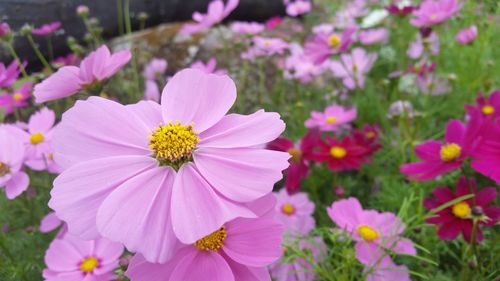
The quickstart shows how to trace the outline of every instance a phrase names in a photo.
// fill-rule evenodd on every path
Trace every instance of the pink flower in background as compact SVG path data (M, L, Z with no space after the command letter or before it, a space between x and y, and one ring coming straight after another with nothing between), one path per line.
M386 256L382 258L378 264L365 267L364 273L367 273L366 280L364 281L411 281L411 280L408 268L404 265L398 265L393 262L391 258Z
M66 66L62 67L56 72L35 86L34 90L35 102L41 103L70 96L76 93L82 89L93 84L109 78L122 68L125 64L129 62L131 58L131 54L129 50L121 51L111 54L107 46L103 45L96 50L92 52L83 59L79 67L73 66Z
M447 79L440 77L436 75L425 75L427 76L419 77L416 81L416 86L423 94L428 95L437 96L445 94L450 92L451 88L449 83Z
M472 152L472 158L471 167L476 171L500 184L500 138L499 140L500 132L500 125L489 118L483 117L479 119L485 120L482 125L483 129L481 135L480 142ZM477 119L473 114L478 114L476 110L475 112L469 112L470 118L470 122Z
M365 80L365 74L370 71L377 57L377 53L367 53L364 49L360 48L354 48L350 54L342 54L339 61L330 61L330 68L335 77L342 78L344 86L351 90L358 88L363 89Z
M158 76L160 76L164 75L166 71L168 66L168 62L164 59L158 58L152 58L144 68L143 75L146 80L154 80L158 78Z
M203 31L222 21L225 18L238 6L240 0L228 0L227 4L224 7L224 2L221 0L215 0L209 3L208 9L206 14L202 14L198 12L193 13L193 20L197 23L190 23L184 24L180 31L181 34L185 34L187 35Z
M289 154L263 149L265 144L277 138L284 130L285 126L278 114L260 111L250 115L226 114L236 99L236 86L228 76L208 74L196 69L186 69L176 74L167 84L162 94L162 105L145 101L126 106L98 97L91 97L85 101L80 101L65 113L54 135L55 160L65 169L54 182L49 205L68 226L70 232L90 240L101 235L115 241L123 242L130 251L139 252L152 262L167 262L174 254L176 237L187 245L215 231L226 222L238 217L256 217L245 204L270 193L274 184L282 178L282 171L288 167ZM153 220L154 224L144 223Z
M45 263L47 268L43 270L43 276L46 281L57 281L61 280L84 281L91 280L100 281L106 281L115 280L116 276L113 272L118 266L118 261L124 250L124 248L121 244L113 242L103 238L87 241L79 238L70 234L66 234L61 240L57 238L53 240L45 254Z
M455 38L457 42L463 45L471 44L476 38L477 36L477 27L474 25L473 25L469 27L461 30L456 36Z
M419 7L413 6L412 7L411 2L409 3L405 1L401 1L401 2L405 2L404 4L400 3L401 4L394 4L386 6L385 8L390 14L394 14L404 16L410 14L418 8Z
M148 100L153 101L158 103L160 100L160 94L159 89L157 83L153 80L146 80L145 83L145 87L144 96L143 100Z
M41 220L39 230L43 233L47 233L52 231L62 226L59 231L55 238L60 239L64 237L64 236L67 232L67 228L66 224L61 221L56 215L54 212L50 212Z
M269 273L266 266L277 260L282 254L281 241L282 243L283 226L271 218L260 218L252 219L238 218L226 223L216 231L200 239L189 245L183 245L167 263L161 264L148 262L144 257L138 254L133 257L125 275L135 281L164 281L173 280L194 281L205 280L209 281L266 280L270 280Z
M363 264L370 266L374 265L378 259L385 255L385 250L389 250L398 253L403 254L416 255L416 250L410 239L400 237L405 228L404 224L397 216L392 213L387 212L381 213L375 210L364 210L358 200L353 197L349 198L336 201L327 209L329 217L336 223L340 229L345 230L352 238L356 243L355 247L357 259Z
M4 22L0 22L0 38L4 37L6 35L11 33L11 29L8 23Z
M447 20L451 17L461 9L461 4L458 3L458 0L425 0L419 7L416 11L413 12L414 18L410 20L411 24L418 27L423 27L435 25L443 22Z
M272 30L276 28L283 22L283 18L279 16L275 16L270 18L265 22L265 25L267 29Z
M200 70L204 72L205 73L209 74L211 73L219 75L226 75L228 70L224 69L217 69L217 62L216 58L210 58L205 65L201 60L196 61L190 66L191 68Z
M284 53L284 51L288 49L289 45L288 43L279 38L256 37L255 37L254 36L253 41L255 47L258 51L262 52L266 55L270 55L269 56L278 54L280 55Z
M314 63L305 55L303 50L301 46L295 43L291 43L289 47L291 53L285 60L284 69L285 67L284 78L287 79L296 79L303 83L309 83L315 78L323 73L327 68L323 65L318 65Z
M473 111L479 111L483 118L487 120L493 120L497 119L500 114L500 90L494 90L489 97L485 97L484 95L480 94L476 101L476 105L465 105L466 110L467 110L469 115L473 115Z
M439 48L440 46L438 34L434 32L432 32L428 35L424 37L420 31L417 35L416 40L411 43L408 49L407 54L410 58L415 59L419 58L424 54L430 54L435 56L439 54Z
M58 21L47 24L45 24L41 26L38 28L34 28L32 29L32 33L38 35L47 35L52 33L59 29L61 26L61 22Z
M347 108L336 104L332 104L326 108L324 112L320 112L314 111L311 112L311 118L305 121L304 125L308 128L314 128L318 127L322 131L338 131L342 126L346 125L351 122L356 118L357 114L356 108Z
M311 11L312 5L310 4L312 3L307 0L296 0L287 4L286 11L288 15L294 17L305 14Z
M273 194L277 197L277 202L275 208L275 215L277 219L284 224L286 235L295 236L305 236L315 227L315 221L313 215L315 205L308 197L308 193L300 192L290 195L284 187L278 192Z
M312 30L314 34L329 34L333 32L334 28L335 27L331 24L327 23L322 23L324 24L320 24L313 27Z
M0 187L4 189L8 199L14 199L27 189L30 181L28 176L22 169L25 152L25 147L19 137L23 132L19 128L9 125L0 125Z
M250 34L254 35L260 33L265 30L265 25L262 24L257 22L248 22L236 21L231 24L230 27L233 32L243 34Z
M385 28L377 28L375 29L371 29L363 31L360 32L359 37L359 41L364 45L370 45L378 43L387 43L389 34L387 29Z
M356 31L357 27L349 27L340 34L336 33L324 34L326 33L319 33L314 36L306 41L304 48L305 53L313 62L317 64L321 64L327 60L331 55L341 53L347 51L350 46L352 42L352 36Z
M5 112L5 113L9 114L14 112L16 108L26 107L28 105L28 101L31 95L30 94L32 88L32 84L30 82L26 82L18 89L11 93L0 94L0 106Z
M81 59L78 55L71 53L65 56L61 56L56 58L52 61L52 65L55 65L56 67L69 66L74 66L80 64L81 60Z
M20 73L19 67L19 63L15 60L10 63L8 67L6 67L1 61L0 64L0 87L10 87L17 79Z
M89 11L90 11L88 7L89 6L83 5L78 5L76 9L76 13L81 16L86 15L88 15Z

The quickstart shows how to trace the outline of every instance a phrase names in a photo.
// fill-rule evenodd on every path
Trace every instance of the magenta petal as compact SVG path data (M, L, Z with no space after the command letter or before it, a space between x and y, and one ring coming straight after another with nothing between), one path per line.
M437 233L440 238L444 240L453 240L460 234L461 230L460 223L455 220L442 224L439 228L437 232Z
M454 120L450 120L447 124L445 136L445 139L447 143L454 143L460 145L462 145L465 132L465 127L461 121L453 119Z
M495 188L493 187L487 187L478 192L475 197L475 201L477 205L481 206L485 206L489 204L495 200L496 198L497 193Z
M11 179L6 183L5 188L6 195L8 199L13 199L20 195L20 194L28 188L30 181L29 177L28 176L25 172L20 171L12 175Z
M263 196L272 191L274 184L282 178L282 170L286 169L289 165L288 160L290 157L289 153L261 149L249 148L219 149L220 148L199 148L194 155L194 161L198 169L205 179L219 192L228 198L235 201L242 202L246 202L254 200Z
M431 140L415 146L415 152L418 157L426 161L440 161L440 155L441 143L437 141Z
M443 203L443 204L452 200L455 199L455 195L449 188L445 187L437 187L439 188L435 188L433 191L434 196L438 199L439 202Z
M218 229L225 223L237 217L255 217L254 213L250 211L246 205L233 202L215 192L212 187L200 174L192 163L182 165L175 179L172 195L171 208L172 222L175 233L179 240L186 244L191 244Z
M169 281L179 280L188 281L198 281L202 280L207 281L234 281L235 278L229 266L222 256L217 253L209 251L194 251L194 256L187 256L181 261L180 261L173 271Z

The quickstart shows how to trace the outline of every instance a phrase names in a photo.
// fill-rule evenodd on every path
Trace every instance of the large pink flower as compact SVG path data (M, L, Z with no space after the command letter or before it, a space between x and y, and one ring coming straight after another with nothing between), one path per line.
M445 21L451 17L460 10L461 6L457 0L425 0L416 11L413 12L414 18L410 20L411 24L418 27L430 26L441 23Z
M206 14L202 14L198 12L193 13L193 20L197 23L189 23L185 24L180 31L181 34L191 34L199 32L209 28L216 24L220 22L230 14L239 4L239 0L229 0L225 6L223 0L215 0L209 3L208 9Z
M228 76L209 74L193 69L186 69L175 75L166 86L162 94L162 105L145 101L126 106L98 97L92 97L85 101L80 101L65 113L54 135L55 161L66 169L55 181L49 206L55 210L59 218L68 223L69 231L87 238L94 238L100 235L124 243L129 250L141 252L151 262L166 262L172 255L174 233L184 244L190 244L220 228L224 223L237 217L256 217L245 204L271 192L274 183L282 178L282 171L288 167L289 153L261 149L264 144L277 138L286 127L277 113L269 113L262 110L250 115L226 114L236 99L236 86Z
M0 125L0 187L4 188L8 199L13 199L19 195L28 188L29 182L29 177L22 169L25 152L25 147L19 137L23 132L16 127L9 125Z
M85 88L108 78L115 74L119 70L131 59L131 54L129 50L120 51L112 54L105 44L83 59L79 67L73 66L63 66L56 72L35 86L34 90L35 102L42 103L47 101L54 100L70 96Z

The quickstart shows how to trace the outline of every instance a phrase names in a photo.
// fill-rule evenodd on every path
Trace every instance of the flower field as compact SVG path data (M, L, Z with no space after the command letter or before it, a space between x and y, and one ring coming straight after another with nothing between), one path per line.
M431 0L416 1L404 0L283 0L284 12L263 22L233 21L233 14L244 7L243 0L209 0L205 9L193 13L191 21L144 29L149 15L130 10L129 1L117 0L120 37L110 40L90 8L81 4L74 10L87 34L81 38L72 37L59 20L36 27L28 22L17 30L9 25L9 15L0 19L0 44L9 59L0 63L0 281L97 281L120 280L145 281L313 281L500 280L500 247L498 187L500 183L500 7L499 1ZM161 30L173 30L166 54L154 49L144 38ZM62 55L52 52L52 39L66 36L69 53ZM16 50L18 41L28 42L30 50ZM31 51L37 62L18 55Z

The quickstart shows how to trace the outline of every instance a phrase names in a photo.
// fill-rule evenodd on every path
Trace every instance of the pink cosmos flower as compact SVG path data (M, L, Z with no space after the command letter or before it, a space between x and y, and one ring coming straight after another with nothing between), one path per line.
M197 23L190 23L184 24L180 31L181 34L185 34L187 35L203 31L222 21L225 18L238 6L240 0L228 0L227 4L224 7L224 2L221 0L215 0L209 3L208 9L206 14L202 14L198 12L193 13L192 18Z
M77 55L73 53L71 53L65 56L61 56L54 59L51 64L54 65L59 68L59 67L66 66L72 66L79 65L81 61L81 58Z
M403 254L416 255L416 250L410 239L400 237L405 228L404 224L397 216L392 213L387 212L381 213L375 210L364 210L358 200L353 197L336 201L327 210L329 216L340 228L348 233L356 243L355 247L357 259L364 265L373 266L379 258L385 255L385 250L389 250L398 253Z
M435 75L430 74L422 77L418 77L416 81L416 85L419 90L425 95L429 95L436 96L443 95L449 93L451 89L448 79Z
M8 67L4 67L6 66L1 62L0 63L0 87L4 87L6 88L12 86L12 85L17 79L20 73L19 67L19 63L15 60L10 63Z
M163 264L151 263L139 254L134 256L125 274L134 281L165 281L172 280L195 281L204 280L208 281L265 280L270 280L269 273L266 266L277 260L282 254L281 242L283 230L283 226L271 218L258 218L252 219L238 218L226 223L216 231L188 245L183 245L169 262Z
M252 34L252 35L260 33L264 31L265 27L263 24L256 22L248 22L236 21L231 24L230 27L233 32L243 34Z
M160 100L160 94L159 89L157 83L153 80L146 80L145 83L145 87L144 96L143 100L150 100L155 102L159 102Z
M79 5L78 7L77 5L76 13L81 16L82 15L88 15L89 11L90 11L88 7L89 6L83 5Z
M279 54L279 55L283 54L285 50L289 47L288 43L279 38L254 37L253 40L254 45L258 51L262 52L264 54L269 56Z
M4 109L5 113L9 114L14 112L16 108L24 107L28 105L28 101L31 95L30 94L32 86L31 82L26 82L18 89L11 93L5 93L0 96L0 108Z
M43 276L46 281L57 281L61 280L84 281L91 280L100 281L108 281L113 280L117 277L112 271L118 267L118 261L124 250L122 245L103 238L87 241L70 234L66 234L61 240L57 238L53 240L45 254L45 261L47 268L43 270Z
M146 80L155 80L159 76L164 75L166 71L168 66L168 62L164 59L158 58L152 58L144 68L143 75Z
M411 280L408 268L404 265L398 265L393 262L391 258L386 256L382 258L380 262L377 265L367 266L364 271L367 275L365 281L411 281Z
M274 16L270 18L265 22L266 29L272 30L276 28L283 22L283 18L279 16Z
M55 238L60 239L64 237L64 236L67 232L67 228L66 224L61 221L56 215L54 212L50 212L41 220L39 230L43 233L47 233L52 231L58 228L62 225L62 226L59 231Z
M342 126L346 125L351 122L356 118L357 114L356 108L349 108L341 106L336 104L332 104L326 108L324 112L320 112L314 111L311 112L311 118L305 121L304 125L308 128L314 128L318 127L322 131L337 131L342 128Z
M359 37L359 41L364 45L370 45L378 43L387 43L389 34L387 29L385 28L377 28L375 29L371 29L360 32Z
M471 167L478 172L485 176L490 178L500 184L500 143L499 139L500 133L500 125L492 120L482 117L481 119L482 125L480 141L476 148L472 152L472 158ZM470 117L470 121L478 119L473 114L478 114L476 110L475 112L469 112Z
M11 33L11 29L8 23L4 22L0 22L0 38L4 37L6 35Z
M35 102L42 103L47 101L54 100L70 96L76 93L82 89L95 83L97 83L110 77L123 67L131 59L131 54L129 50L121 51L111 54L107 46L103 45L83 59L79 67L73 66L66 66L62 67L56 72L35 86L34 90Z
M25 152L25 148L23 144L19 139L18 136L23 133L21 130L16 127L9 125L0 125L0 187L4 189L8 199L14 199L27 189L30 181L28 176L22 169Z
M285 234L292 236L299 236L306 235L315 227L315 221L313 215L315 207L314 203L308 198L308 194L303 192L294 193L293 195L288 194L287 190L283 188L278 192L273 194L276 196L277 201L275 209L276 209L275 215L277 219L285 225Z
M324 34L326 33L319 33L314 36L306 41L304 48L305 53L313 62L317 64L321 64L327 60L331 55L341 53L347 51L352 42L352 36L356 31L356 27L349 27L340 34L336 33Z
M439 54L439 49L440 45L439 40L437 33L433 32L428 35L429 36L423 37L422 33L418 33L416 40L411 43L407 51L408 56L413 59L417 59L421 57L425 54L430 54L435 56Z
M152 262L165 262L174 255L175 236L187 245L217 230L226 222L238 217L256 217L245 204L270 193L275 182L282 178L282 171L288 167L289 154L263 149L263 145L277 138L283 131L285 127L278 114L260 111L250 115L226 114L236 99L236 86L228 76L208 74L196 69L186 69L176 74L167 84L162 94L162 105L145 101L126 106L98 97L91 97L85 101L80 101L65 113L54 135L55 160L65 169L55 181L49 205L68 226L70 232L91 240L99 235L121 242L131 251L139 252Z
M204 61L199 60L195 62L190 66L191 68L200 70L208 74L213 73L213 74L222 75L226 75L228 70L224 69L217 69L217 62L216 58L213 58L213 57L208 60L206 64L202 62Z
M330 61L330 68L335 77L342 78L344 86L351 90L358 88L363 89L365 80L365 74L370 71L374 63L377 58L377 54L373 53L367 53L364 49L360 48L354 48L351 54L342 54L340 60L341 61Z
M461 4L459 4L457 0L425 0L419 7L416 11L413 12L414 18L410 20L411 24L418 27L430 26L438 24L443 22L447 20L451 17L461 9Z
M297 79L303 83L307 83L311 82L314 78L322 74L327 68L322 65L317 65L310 60L304 53L304 51L301 46L295 43L291 43L289 47L291 53L285 60L285 64L284 66L285 70L284 75L285 79Z
M329 34L333 32L334 28L335 27L331 24L328 23L325 23L317 25L312 28L312 32L315 34Z
M61 22L58 21L47 24L45 24L41 26L38 28L34 28L32 29L32 33L38 35L47 35L52 33L59 29L61 26Z
M500 90L494 90L489 97L486 97L481 94L479 96L476 100L476 106L472 105L466 105L465 107L471 116L475 110L479 111L483 117L483 119L489 120L493 120L497 119L500 114Z
M463 45L466 45L471 43L476 39L477 35L477 27L474 25L473 25L469 27L461 30L456 36L455 38L457 42Z
M307 0L295 0L295 1L288 4L287 3L286 11L288 15L294 17L305 14L311 11L311 3Z

